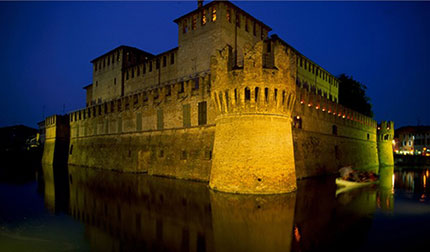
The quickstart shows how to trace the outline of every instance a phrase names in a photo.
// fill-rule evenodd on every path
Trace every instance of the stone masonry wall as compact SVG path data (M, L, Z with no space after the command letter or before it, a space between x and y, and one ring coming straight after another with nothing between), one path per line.
M85 166L129 172L146 172L150 174L197 180L208 180L210 166L212 155L212 148L214 133L214 110L209 100L209 75L200 79L199 89L193 89L195 83L191 81L170 85L170 95L167 95L166 87L152 89L120 99L74 112L70 114L71 132L71 140L69 150L69 164ZM199 124L199 106L200 102L206 102L207 122Z
M303 89L297 89L297 101L293 113L293 129L294 149L297 177L300 178L328 174L337 172L340 167L352 165L353 168L370 169L377 167L379 163L378 158L376 135L377 124L374 120L326 99L318 95L312 94Z

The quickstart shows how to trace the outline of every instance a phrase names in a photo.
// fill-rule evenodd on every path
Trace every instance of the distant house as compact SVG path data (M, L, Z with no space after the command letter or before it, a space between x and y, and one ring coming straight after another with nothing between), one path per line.
M430 126L406 126L395 130L395 147L394 149L396 153L401 154L429 155L430 157Z
M33 138L37 136L38 131L36 129L22 125L16 125L12 126L0 128L0 152L9 152L22 151L26 149L28 140Z

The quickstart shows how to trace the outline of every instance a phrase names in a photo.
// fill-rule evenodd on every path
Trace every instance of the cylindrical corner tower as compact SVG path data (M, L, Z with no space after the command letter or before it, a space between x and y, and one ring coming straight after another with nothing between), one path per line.
M380 166L394 166L393 150L394 128L394 123L391 121L383 121L378 125L377 138L379 163Z
M293 54L281 45L273 49L271 55L263 54L263 42L259 42L252 48L245 51L243 68L229 69L231 56L228 47L212 58L211 70L212 78L212 95L213 101L217 108L216 129L212 165L209 184L212 189L227 192L249 194L273 194L290 192L296 190L296 180L291 123L291 114L295 100L295 88L293 75L295 64ZM272 56L272 64L266 64L271 58Z

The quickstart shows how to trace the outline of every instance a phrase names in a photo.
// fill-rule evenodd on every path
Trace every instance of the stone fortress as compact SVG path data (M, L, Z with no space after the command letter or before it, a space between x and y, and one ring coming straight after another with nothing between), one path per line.
M271 28L228 1L214 1L205 5L199 0L198 8L174 20L178 27L178 47L156 55L129 46L120 46L91 61L93 65L93 82L86 87L86 107L63 116L57 115L46 118L46 140L43 158L44 163L59 163L127 172L143 172L153 175L208 182L210 187L216 190L235 193L268 194L289 192L296 190L296 179L335 173L342 166L351 165L356 168L377 170L378 166L393 165L392 143L394 127L393 122L383 122L379 125L372 119L338 104L338 80L330 73L306 57L275 35L268 37Z

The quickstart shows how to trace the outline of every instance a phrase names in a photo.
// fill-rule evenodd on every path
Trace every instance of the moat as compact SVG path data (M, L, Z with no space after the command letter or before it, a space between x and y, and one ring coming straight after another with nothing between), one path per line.
M298 181L298 189L295 193L261 196L238 195L215 192L209 189L206 183L187 181L137 174L129 174L71 166L66 169L57 167L53 176L53 166L45 166L34 172L28 171L29 175L22 179L12 179L2 176L0 184L0 251L7 251L165 251L324 251L333 250L346 251L415 251L425 245L427 236L430 232L429 168L413 169L381 168L381 184L353 190L336 195L335 177L308 178Z

